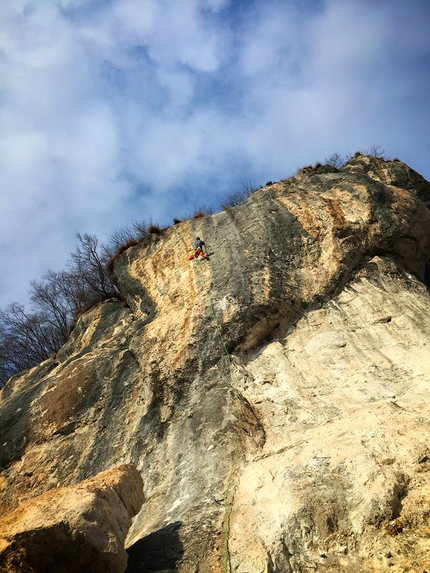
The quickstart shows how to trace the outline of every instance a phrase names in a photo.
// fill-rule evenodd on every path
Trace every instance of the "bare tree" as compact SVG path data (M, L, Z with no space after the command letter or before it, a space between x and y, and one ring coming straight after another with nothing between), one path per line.
M385 150L379 145L373 144L370 148L370 150L366 154L376 158L383 158L385 154Z
M112 255L111 250L103 246L99 247L97 237L87 234L77 236L79 242L67 265L66 270L60 272L48 271L41 281L32 281L30 291L31 311L27 313L22 305L15 303L0 311L0 388L14 374L30 367L46 359L59 349L66 342L68 329L76 312L106 298L120 296L116 287L111 283L105 265Z
M336 152L331 155L328 159L326 157L325 162L325 163L334 167L339 170L345 163L345 158L340 154Z
M248 178L241 179L240 186L241 184L240 191L245 194L246 194L246 198L247 198L256 191L258 190L258 187L254 185L253 181L250 177L246 177Z
M149 232L149 228L152 223L144 221L133 221L131 224L116 231L112 234L108 236L111 242L115 247L119 247L131 241L136 240L138 241L145 237Z
M4 385L9 377L16 373L33 366L45 360L65 342L66 336L58 329L54 328L49 316L43 312L26 313L24 307L17 303L13 303L4 310L0 310L0 376L0 387Z
M236 192L228 195L220 204L222 209L225 210L236 206L242 203L251 195L259 189L253 185L251 178L241 179L241 185L240 189Z
M149 232L149 227L152 222L148 222L141 220L143 221L133 221L132 223L132 227L137 235L137 240L139 240L145 237Z
M82 235L76 234L80 244L77 245L75 252L71 254L71 259L68 263L68 271L82 285L87 301L98 298L101 294L106 297L111 296L117 293L116 287L113 286L106 271L106 265L113 254L106 248L102 246L99 253L97 249L98 245L98 240L95 236L87 234Z
M49 271L44 277L44 281L32 281L31 286L31 301L33 307L44 313L53 330L57 331L66 337L67 329L75 308L79 305L80 298L78 293L74 292L73 286L70 282L70 278L66 272L57 273Z
M117 230L113 233L109 235L109 240L110 238L111 243L118 247L136 238L133 228L128 226Z

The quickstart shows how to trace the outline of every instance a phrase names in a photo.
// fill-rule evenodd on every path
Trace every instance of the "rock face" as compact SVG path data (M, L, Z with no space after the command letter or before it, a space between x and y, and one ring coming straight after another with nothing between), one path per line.
M129 556L127 572L212 572L229 570L241 573L327 571L337 572L422 571L430 569L430 454L429 345L430 323L430 184L404 164L359 155L339 170L328 167L302 170L296 177L267 186L236 207L212 216L181 223L126 250L115 262L114 273L128 305L109 300L84 314L56 358L11 379L1 392L0 433L2 439L0 484L1 504L8 511L53 487L72 485L116 464L134 464L144 477L146 502L134 520L126 542ZM195 235L203 237L211 253L210 261L187 261Z
M141 508L143 501L143 488L142 479L139 472L131 466L124 465L104 472L75 486L56 488L23 503L10 513L0 518L0 567L2 572L9 573L31 572L36 573L66 573L90 571L94 573L123 573L127 565L127 555L124 549L124 541L131 524L131 519Z

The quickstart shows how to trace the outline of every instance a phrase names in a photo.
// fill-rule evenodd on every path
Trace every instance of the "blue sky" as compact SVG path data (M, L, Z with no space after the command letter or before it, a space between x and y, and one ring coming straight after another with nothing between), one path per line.
M298 167L324 160L336 151L344 155L380 144L388 157L398 157L430 180L430 4L429 0L134 0L11 0L0 5L0 172L2 185L0 199L0 308L13 301L26 302L30 279L39 279L48 269L61 270L76 244L75 233L90 232L106 243L110 234L134 220L151 219L163 225L201 205L217 207L223 197L240 189L242 180L251 180L256 186L290 176Z

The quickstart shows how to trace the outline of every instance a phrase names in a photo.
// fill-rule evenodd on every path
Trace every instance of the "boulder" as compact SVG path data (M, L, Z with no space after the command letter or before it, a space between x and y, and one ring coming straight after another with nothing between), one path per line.
M144 499L142 479L139 472L132 465L123 465L103 472L74 486L54 488L35 498L25 501L13 511L0 518L0 570L5 573L80 573L84 572L99 573L123 573L127 565L127 555L124 549L124 541L131 524L132 518L139 511Z

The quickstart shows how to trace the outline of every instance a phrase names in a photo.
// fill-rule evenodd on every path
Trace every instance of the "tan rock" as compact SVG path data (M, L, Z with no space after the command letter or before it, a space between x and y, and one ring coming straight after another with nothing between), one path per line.
M430 248L430 184L403 163L357 156L340 170L329 167L302 170L296 177L267 186L233 209L176 225L124 251L115 262L114 274L129 307L108 300L82 315L67 344L58 352L56 361L46 362L12 379L0 393L0 505L11 510L44 491L75 484L113 465L133 463L145 478L146 503L135 517L126 540L130 572L175 570L182 573L225 571L226 564L238 573L326 571L428 571L429 428ZM188 261L194 236L202 236L212 254L209 261Z
M0 570L5 573L14 573L29 572L35 573L62 572L67 573L87 571L109 573L122 573L126 569L127 555L124 549L124 541L133 517L139 510L143 502L143 489L141 476L132 465L124 465L101 473L95 477L70 487L61 487L48 491L36 498L22 504L12 512L0 518Z
M309 313L287 337L281 336L248 358L245 365L235 367L238 389L254 405L261 424L265 428L266 442L261 454L251 458L238 479L231 518L231 559L234 571L260 571L265 566L277 571L301 571L304 562L319 571L406 571L425 571L430 567L430 540L429 536L430 490L428 431L430 419L429 383L430 379L429 338L430 328L429 291L411 277L401 278L396 266L376 257L338 296L318 310ZM253 552L247 560L242 558L251 545Z

